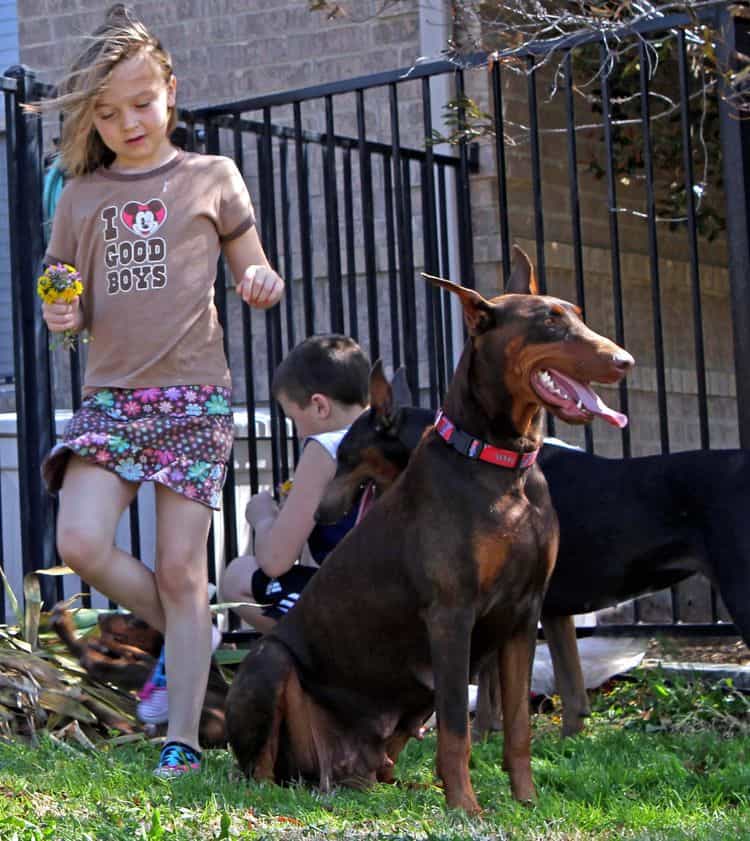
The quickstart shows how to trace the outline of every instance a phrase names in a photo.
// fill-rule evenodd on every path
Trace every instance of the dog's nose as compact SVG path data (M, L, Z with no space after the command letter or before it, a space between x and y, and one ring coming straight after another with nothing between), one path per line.
M633 356L623 349L619 349L613 356L613 362L617 368L624 371L629 369L634 366L635 362Z

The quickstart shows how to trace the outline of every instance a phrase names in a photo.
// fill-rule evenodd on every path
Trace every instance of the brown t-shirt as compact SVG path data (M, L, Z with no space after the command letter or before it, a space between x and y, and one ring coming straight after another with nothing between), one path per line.
M253 209L244 180L232 160L224 157L181 152L158 168L144 173L121 174L103 168L69 181L60 197L44 262L67 262L78 268L84 287L82 302L86 327L91 335L84 386L88 390L100 387L142 388L187 384L231 385L214 298L214 282L221 245L247 231L255 222Z

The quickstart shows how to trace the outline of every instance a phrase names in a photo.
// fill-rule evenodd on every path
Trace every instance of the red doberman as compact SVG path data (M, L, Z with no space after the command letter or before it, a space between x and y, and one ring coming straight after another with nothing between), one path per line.
M437 709L437 772L443 781L448 806L479 812L469 774L470 743L467 702L468 679L487 659L499 658L504 726L504 768L509 772L512 795L523 802L536 799L531 773L528 699L530 666L543 593L557 553L558 525L543 475L534 463L542 438L542 408L573 424L591 420L589 382L617 383L634 362L628 353L584 325L575 306L555 298L537 295L529 259L518 248L508 293L488 301L472 290L436 278L434 282L460 296L469 337L446 396L439 421L424 434L402 474L357 527L333 550L296 605L267 636L254 643L239 669L227 696L226 717L228 738L243 771L257 780L311 779L325 789L335 782L357 786L393 779L393 765L409 737L418 736L424 720Z

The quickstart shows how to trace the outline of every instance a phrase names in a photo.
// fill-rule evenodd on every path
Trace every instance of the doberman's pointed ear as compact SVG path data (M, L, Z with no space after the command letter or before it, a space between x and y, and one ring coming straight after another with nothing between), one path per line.
M422 273L425 278L432 283L445 289L459 296L464 312L464 316L470 335L477 335L489 328L494 322L493 309L490 303L474 290L460 285L446 279Z
M396 371L391 381L391 385L393 404L394 410L407 406L413 406L413 398L407 381L405 368L401 366Z
M511 274L504 293L533 294L539 294L539 289L534 268L528 256L519 246L514 244L512 250Z
M369 389L370 405L380 423L389 424L394 411L394 404L392 388L385 375L383 367L382 360L378 359L374 364L371 370L369 382Z

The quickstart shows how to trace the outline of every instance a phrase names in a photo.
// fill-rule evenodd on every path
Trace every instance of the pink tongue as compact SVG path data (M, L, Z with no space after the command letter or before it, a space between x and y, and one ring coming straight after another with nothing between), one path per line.
M375 482L370 482L363 491L360 498L355 524L358 525L372 506L375 500Z
M591 413L601 417L608 423L619 428L624 428L628 422L627 416L610 408L602 401L600 397L587 386L566 376L555 370L550 370L550 374L564 385L570 392L575 394L585 408Z

